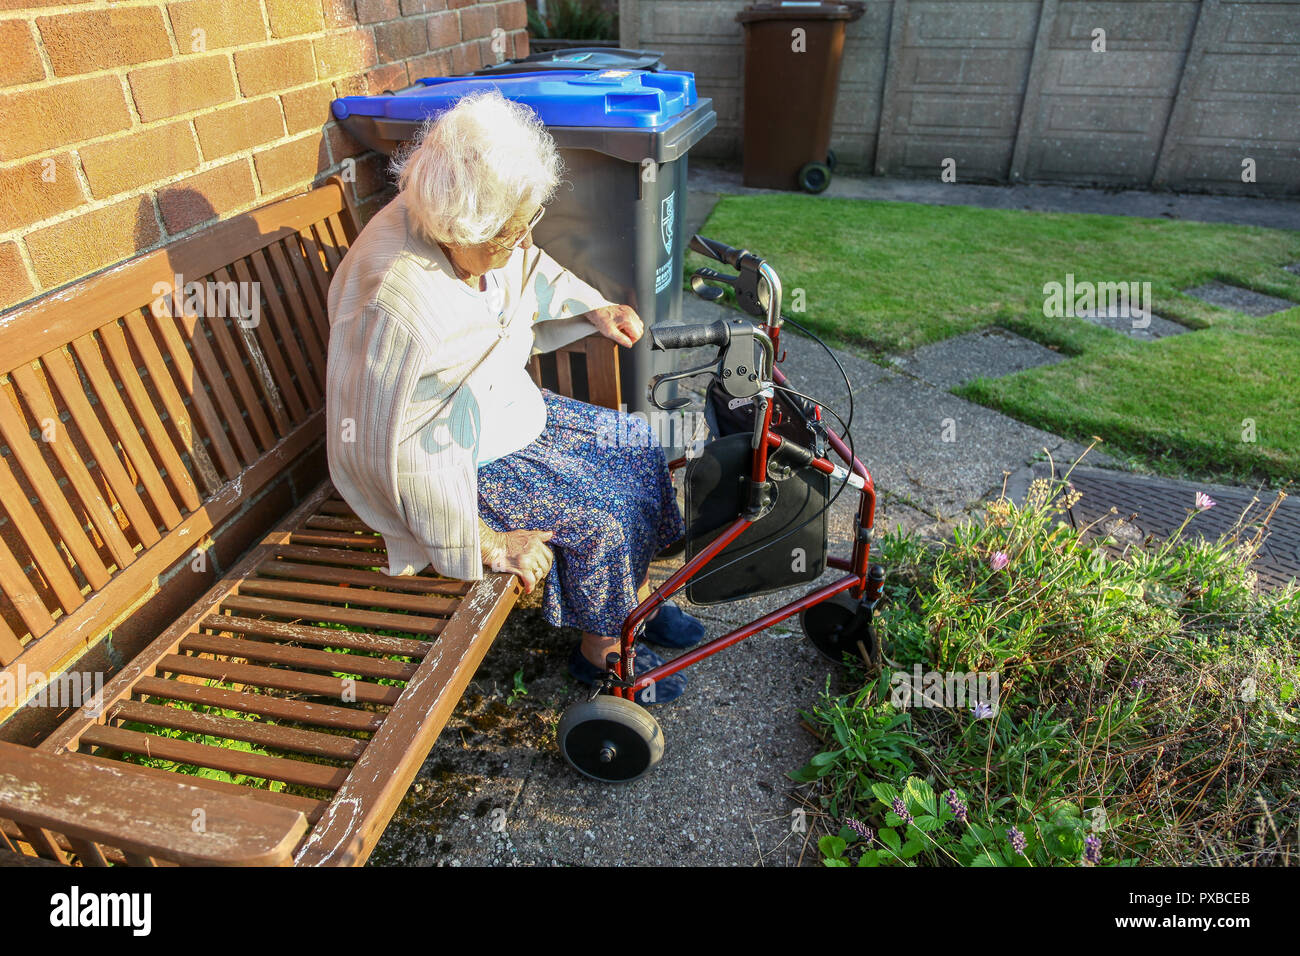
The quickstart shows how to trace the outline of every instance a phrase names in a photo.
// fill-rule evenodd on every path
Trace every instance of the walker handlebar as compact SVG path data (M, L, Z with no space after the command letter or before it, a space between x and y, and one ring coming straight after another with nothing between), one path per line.
M724 347L729 344L731 335L729 324L723 320L718 320L713 323L652 328L650 334L652 350L666 350L710 346Z

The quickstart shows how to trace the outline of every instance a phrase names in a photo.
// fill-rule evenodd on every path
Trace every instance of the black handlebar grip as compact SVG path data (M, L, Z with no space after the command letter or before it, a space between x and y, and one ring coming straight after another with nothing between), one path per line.
M698 234L693 234L689 244L690 248L698 253L724 263L734 268L738 268L738 262L747 250L739 250L720 242L702 237Z
M722 347L730 342L730 330L727 322L720 320L706 325L701 324L652 328L650 334L652 350L663 350L689 348L712 345Z

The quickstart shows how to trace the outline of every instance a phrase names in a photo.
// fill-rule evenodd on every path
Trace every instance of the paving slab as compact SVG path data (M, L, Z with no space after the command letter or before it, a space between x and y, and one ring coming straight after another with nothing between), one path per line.
M1193 330L1181 324L1164 318L1153 313L1142 319L1136 319L1130 315L1121 313L1117 306L1113 306L1104 311L1095 310L1082 312L1078 317L1097 325L1103 326L1142 341L1149 341L1186 333Z
M980 378L998 378L1038 366L1055 364L1066 360L1065 356L1038 343L998 327L989 328L956 336L914 350L890 360L899 370L945 390L955 388Z
M1189 482L1080 466L1072 470L1069 481L1083 496L1068 516L1078 528L1093 524L1098 535L1111 534L1116 540L1115 550L1140 545L1150 538L1163 541L1176 531L1194 509L1197 492L1205 492L1216 502L1215 506L1194 516L1184 533L1212 541L1240 526L1254 527L1264 516L1277 495L1267 489ZM1269 520L1261 548L1252 566L1262 588L1278 588L1300 578L1300 498L1285 498ZM1040 463L1033 468L1033 477L1051 477L1052 471ZM1015 487L1008 495L1023 502L1026 487Z
M1294 274L1300 275L1300 263L1295 263L1283 267L1288 271Z
M1185 294L1217 306L1250 315L1260 317L1300 306L1300 303L1261 293L1216 281L1212 281L1197 287L1183 290Z

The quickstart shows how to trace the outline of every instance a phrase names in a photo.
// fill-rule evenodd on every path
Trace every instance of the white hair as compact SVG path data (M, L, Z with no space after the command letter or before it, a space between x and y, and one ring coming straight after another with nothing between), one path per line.
M537 115L528 107L506 99L495 87L462 97L454 107L425 123L413 148L394 162L399 188L408 194L407 204L413 230L424 239L451 245L474 245L495 237L522 205L543 205L553 197L563 165L554 141Z

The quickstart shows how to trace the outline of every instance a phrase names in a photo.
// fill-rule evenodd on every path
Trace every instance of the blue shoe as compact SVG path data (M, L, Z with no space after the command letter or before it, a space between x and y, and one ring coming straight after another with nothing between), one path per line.
M643 639L658 646L673 648L688 648L699 644L706 635L707 631L703 622L685 612L670 601L662 605L655 616L645 624Z
M638 691L636 695L637 702L646 706L671 702L684 693L687 681L683 674L677 673L658 680L651 686ZM569 671L574 678L587 685L594 685L602 679L606 672L589 661L582 655L580 642L574 646L569 663ZM634 645L636 670L643 673L666 662L653 651L641 645Z

